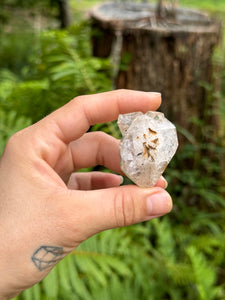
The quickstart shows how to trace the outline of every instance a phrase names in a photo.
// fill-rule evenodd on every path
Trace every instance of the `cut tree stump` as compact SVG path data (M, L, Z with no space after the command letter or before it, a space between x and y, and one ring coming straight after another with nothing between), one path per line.
M148 3L140 3L115 2L103 4L94 8L91 13L93 28L93 55L100 57L108 57L112 55L114 59L115 87L138 90L161 92L163 96L163 101L160 110L173 122L180 128L179 139L180 144L185 144L188 139L201 139L201 132L195 120L204 120L214 128L214 135L218 132L219 121L216 112L218 100L210 94L212 90L217 92L220 88L219 76L215 79L215 65L213 61L213 50L220 45L221 37L221 23L208 17L205 13L193 10L181 8L176 9L176 18L156 18L156 6Z

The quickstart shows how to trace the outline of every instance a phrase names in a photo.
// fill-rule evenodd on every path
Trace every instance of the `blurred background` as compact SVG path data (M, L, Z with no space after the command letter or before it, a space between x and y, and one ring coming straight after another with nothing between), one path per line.
M20 295L15 299L112 300L170 300L220 300L225 300L225 151L224 147L225 107L225 74L223 21L225 17L225 0L135 1L116 1L110 6L99 0L0 0L0 155L8 139L13 133L37 121L78 95L97 93L118 88L129 88L162 92L164 102L161 109L177 126L180 143L179 150L164 174L169 183L168 190L174 199L174 209L169 215L138 225L103 232L85 242L59 264L43 281ZM102 130L118 138L122 137L115 122L94 125L90 130ZM98 170L109 172L100 165L84 171ZM208 13L196 13L193 8ZM125 184L130 183L126 178Z

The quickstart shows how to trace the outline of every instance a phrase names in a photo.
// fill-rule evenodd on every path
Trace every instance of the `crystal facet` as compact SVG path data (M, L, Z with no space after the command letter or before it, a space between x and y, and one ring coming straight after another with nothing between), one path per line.
M139 112L119 115L118 121L118 125L123 136L120 145L121 168L126 175L136 184L141 187L153 187L156 183L161 175L164 171L177 150L178 144L177 132L175 126L170 121L165 118L163 113L150 111L145 114Z

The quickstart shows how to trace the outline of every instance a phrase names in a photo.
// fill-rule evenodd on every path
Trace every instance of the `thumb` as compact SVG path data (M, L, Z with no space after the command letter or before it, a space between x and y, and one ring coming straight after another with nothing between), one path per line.
M91 236L98 232L112 228L126 226L148 220L158 216L163 215L171 211L172 207L172 200L169 194L163 189L158 187L146 189L140 188L136 186L124 186L120 187L99 190L80 192L79 206L82 206L82 214L84 218L82 222L86 228L82 228L86 231L87 236Z

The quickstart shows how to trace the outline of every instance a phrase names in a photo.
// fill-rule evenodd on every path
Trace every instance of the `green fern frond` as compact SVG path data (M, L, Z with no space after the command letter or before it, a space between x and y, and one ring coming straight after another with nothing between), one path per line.
M42 286L44 293L48 299L52 300L57 299L57 297L59 290L59 280L58 276L57 269L53 269L45 279L46 280L43 280Z
M22 117L24 116L17 117L17 113L14 111L5 112L4 110L0 108L0 156L8 140L15 132L16 132L30 125L32 121L28 118Z
M187 248L186 252L191 262L193 279L199 294L199 299L203 300L207 299L208 300L215 299L215 297L218 291L218 287L215 287L216 275L216 271L213 267L209 265L206 259L203 254L197 251L195 247L191 246Z

